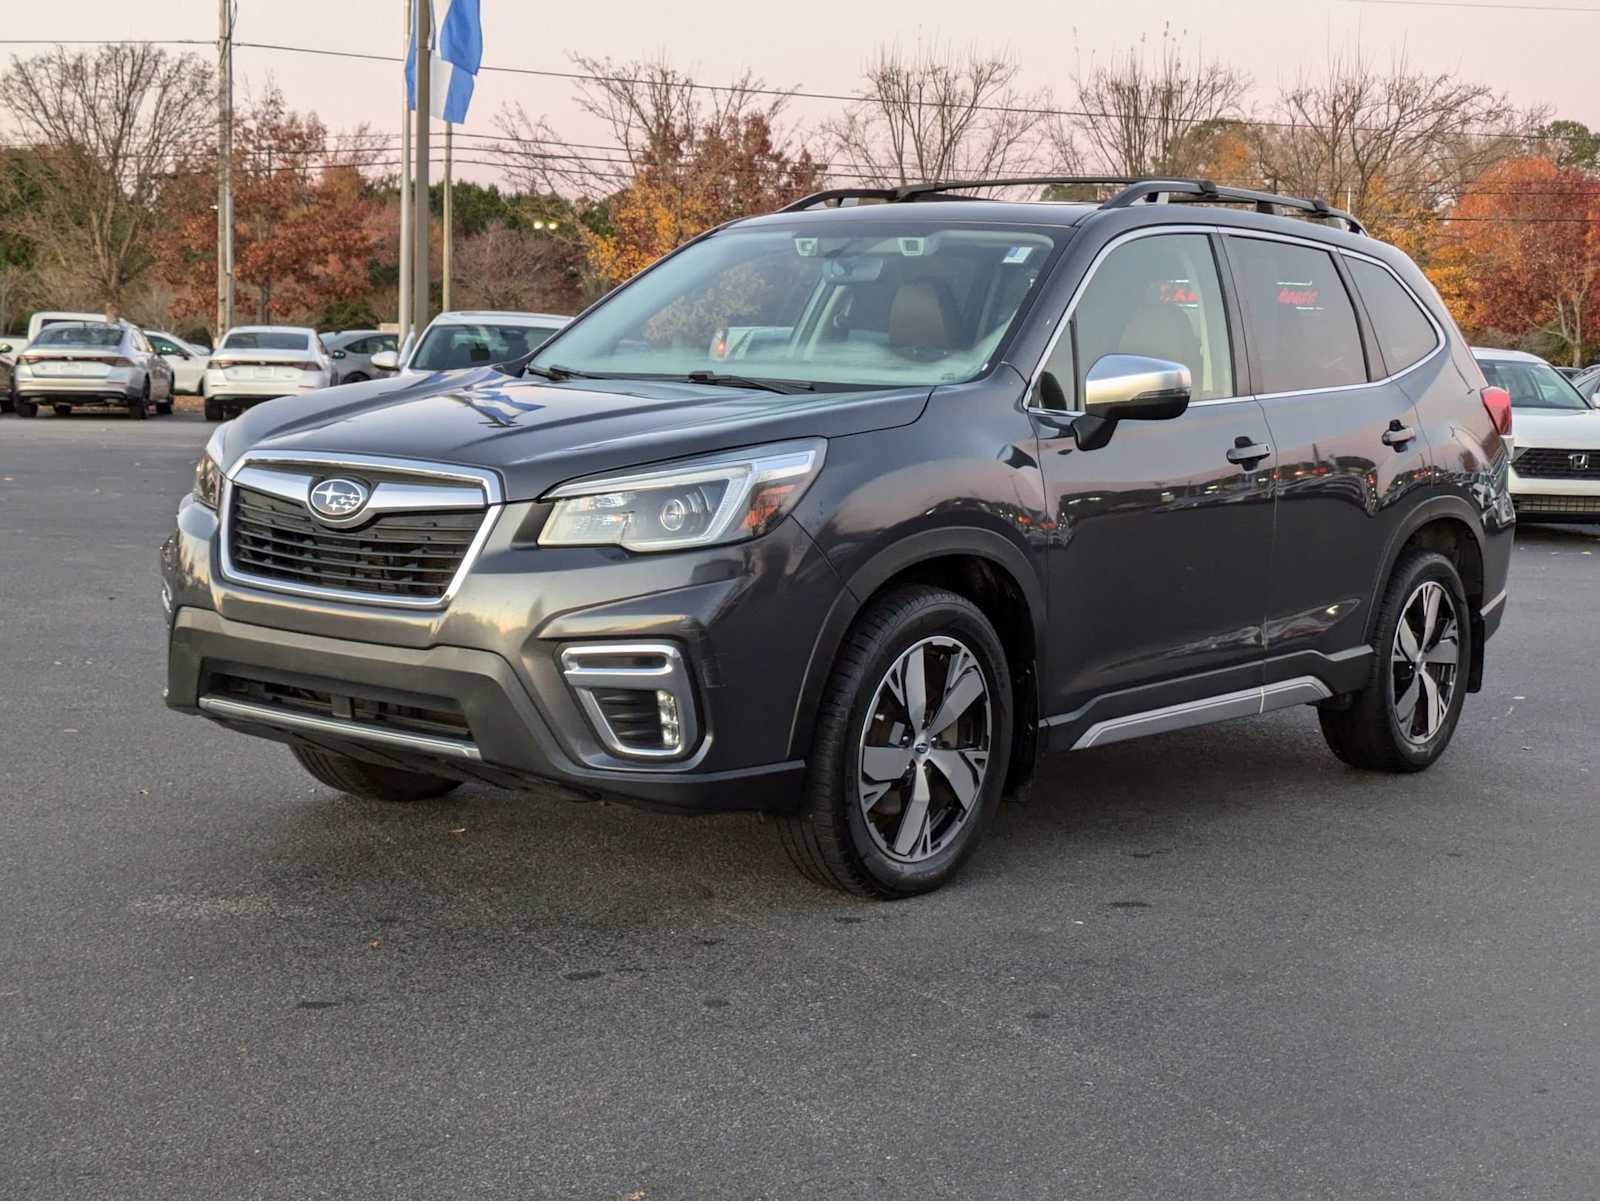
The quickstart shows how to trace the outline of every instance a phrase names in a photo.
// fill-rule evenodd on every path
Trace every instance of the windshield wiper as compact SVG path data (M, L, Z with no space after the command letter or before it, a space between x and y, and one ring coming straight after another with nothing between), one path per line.
M586 379L598 379L607 377L556 364L552 364L548 366L538 366L530 363L523 368L525 373L535 375L556 382L577 378Z
M686 374L683 378L692 383L762 390L783 394L816 391L815 385L805 381L761 379L697 369Z

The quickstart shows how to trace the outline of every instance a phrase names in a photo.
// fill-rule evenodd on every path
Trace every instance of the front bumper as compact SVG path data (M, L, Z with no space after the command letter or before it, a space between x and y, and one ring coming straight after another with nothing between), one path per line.
M588 794L685 811L790 810L800 802L804 762L793 746L796 710L825 615L840 591L836 575L793 520L757 542L670 555L642 556L599 548L536 548L525 539L538 505L511 504L501 513L477 561L446 608L416 612L295 596L224 582L217 569L215 513L186 500L175 533L163 548L163 600L171 621L166 704L254 735L321 746L368 760L509 786L551 781ZM563 672L562 652L574 645L668 643L680 652L691 673L698 740L681 761L627 762L613 753ZM239 680L339 698L315 720L240 704ZM444 738L379 728L360 717L386 704L411 713L450 706L462 725Z
M1600 522L1600 479L1575 478L1565 479L1521 476L1513 466L1510 471L1509 484L1518 519L1522 522L1536 522L1540 521L1590 523ZM1596 462L1600 462L1600 450L1594 453Z

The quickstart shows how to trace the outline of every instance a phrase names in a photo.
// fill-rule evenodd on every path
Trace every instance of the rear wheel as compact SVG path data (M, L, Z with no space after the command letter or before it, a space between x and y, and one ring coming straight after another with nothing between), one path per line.
M35 401L18 398L15 403L15 410L18 416L24 418L32 418L37 416L38 406Z
M70 416L73 407L69 404L56 404L52 406L55 417L65 417Z
M157 415L164 416L171 415L174 410L174 402L169 394L169 399L165 401L157 403L155 407Z
M890 592L867 608L847 638L819 708L803 811L778 818L782 840L795 865L812 880L863 896L891 898L921 894L943 885L975 850L998 806L1012 734L1011 683L1003 648L986 616L966 598L941 589L916 585Z
M445 795L459 786L458 781L386 766L372 764L333 752L302 746L292 746L291 751L302 767L323 784L342 792L362 798L391 802L410 802L431 799Z
M135 419L142 420L148 416L150 389L148 378L146 378L139 397L129 402L128 410L129 416Z
M1379 612L1372 672L1363 691L1336 704L1325 702L1319 709L1320 726L1331 749L1343 761L1358 768L1392 772L1416 772L1428 767L1441 756L1451 740L1463 706L1474 652L1469 604L1457 570L1448 558L1433 551L1419 551L1406 554L1396 565Z
M207 422L221 422L224 418L224 409L221 401L214 398L207 397L204 401L204 417Z

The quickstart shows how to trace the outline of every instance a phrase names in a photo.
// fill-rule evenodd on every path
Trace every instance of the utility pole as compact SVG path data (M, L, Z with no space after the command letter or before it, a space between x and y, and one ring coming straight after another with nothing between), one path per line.
M399 286L397 315L398 343L403 346L410 332L412 300L411 261L414 238L411 202L412 173L411 150L411 119L406 82L402 79L402 115L400 211ZM412 12L416 0L402 0L404 8L403 22L404 38L402 54L408 53L411 42Z
M452 169L453 125L447 121L444 133L443 223L442 264L442 310L447 311L452 309L453 254L453 180Z
M234 299L232 173L232 106L233 0L219 0L219 26L217 202L217 344L232 324Z
M430 211L429 177L431 96L431 46L433 38L431 4L426 0L419 0L414 17L416 33L415 78L416 102L414 148L415 178L413 200L415 235L412 266L413 288L412 316L414 327L420 332L428 323L430 308L430 257L429 253Z

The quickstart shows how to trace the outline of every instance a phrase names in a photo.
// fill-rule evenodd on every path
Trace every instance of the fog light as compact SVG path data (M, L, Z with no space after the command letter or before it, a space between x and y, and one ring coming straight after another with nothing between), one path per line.
M673 750L681 750L682 742L679 704L676 697L670 692L657 690L656 695L663 747Z

